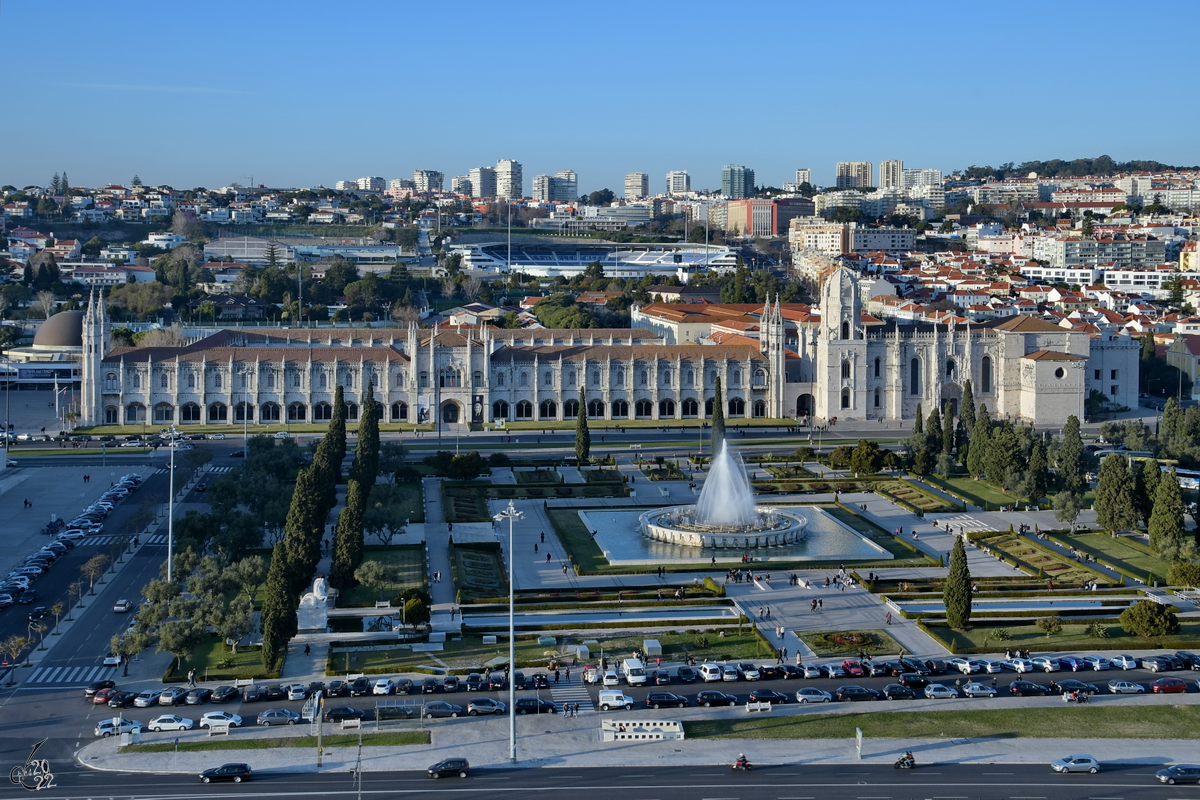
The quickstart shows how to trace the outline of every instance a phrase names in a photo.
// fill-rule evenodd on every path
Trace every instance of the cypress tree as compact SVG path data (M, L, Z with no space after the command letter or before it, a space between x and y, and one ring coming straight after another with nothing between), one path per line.
M1064 427L1063 439L1057 454L1057 469L1063 490L1080 496L1086 492L1085 468L1086 464L1083 445L1080 435L1080 423L1076 416L1070 415Z
M321 510L316 464L298 473L289 510L285 522L285 533L282 543L286 548L289 586L294 594L298 594L312 579L319 561L326 511Z
M967 461L967 468L972 477L977 479L985 473L984 456L991 442L991 424L986 405L981 405L977 416L975 425L971 432L971 438Z
M1135 486L1134 491L1136 504L1143 524L1148 525L1153 510L1159 483L1161 482L1162 472L1157 461L1141 461L1135 473Z
M378 476L379 448L379 405L374 396L373 383L368 386L367 398L363 405L363 415L359 424L356 451L350 475L364 486L368 495Z
M1173 467L1161 476L1157 487L1153 509L1148 525L1149 541L1150 546L1161 555L1174 555L1182 543L1184 533L1183 504L1178 480Z
M1186 445L1186 419L1184 411L1180 407L1175 397L1167 399L1163 410L1161 430L1161 438L1175 454Z
M952 412L951 406L948 402L943 408L942 453L948 456L952 454L955 443L955 421Z
M331 585L339 589L349 589L355 585L354 572L362 562L364 550L364 516L368 493L367 488L352 477L347 484L346 503L338 518L334 549L333 563L330 576Z
M587 411L584 393L581 389L579 403L579 409L577 420L575 443L575 451L577 458L581 464L589 460L591 440L587 419Z
M923 424L924 425L922 404L918 402L915 415L913 431L912 434L914 441L924 433Z
M973 430L976 419L976 412L971 381L968 379L964 381L962 398L960 404L960 418L969 432Z
M720 375L716 379L712 418L711 450L713 457L717 455L725 438L725 423L722 384Z
M297 608L296 596L290 585L287 551L284 542L280 540L273 548L271 561L264 587L264 596L260 619L263 637L262 657L264 668L271 673L277 673L282 665L288 642L297 630L296 612Z
M1124 457L1114 454L1109 456L1101 463L1094 504L1099 525L1111 533L1136 528L1137 514L1134 502L1133 484L1126 466Z
M962 537L956 537L950 559L949 570L943 592L943 601L946 613L947 624L953 629L963 629L969 624L972 610L972 583L966 553Z
M335 396L330 424L326 434L326 439L330 440L334 448L331 454L333 463L337 466L339 472L346 453L346 417L347 411L344 399L344 394L342 386L338 385L335 391Z
M1026 488L1029 498L1034 504L1038 504L1046 495L1047 485L1048 464L1044 442L1039 438L1033 442L1029 463L1029 473Z
M941 418L938 408L935 406L930 413L925 427L926 433L926 442L925 447L930 453L931 457L935 457L943 451L943 434Z

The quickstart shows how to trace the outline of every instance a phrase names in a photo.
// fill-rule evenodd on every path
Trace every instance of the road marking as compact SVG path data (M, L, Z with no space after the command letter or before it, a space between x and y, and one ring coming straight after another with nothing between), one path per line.
M59 674L63 671L64 667L57 667L52 670L49 674L44 676L44 680L48 682L52 682L56 680Z
M77 667L71 669L69 673L65 674L63 677L64 682L74 681L76 674L82 669Z
M30 677L30 682L36 682L39 680L39 676L44 672L44 668L38 668Z

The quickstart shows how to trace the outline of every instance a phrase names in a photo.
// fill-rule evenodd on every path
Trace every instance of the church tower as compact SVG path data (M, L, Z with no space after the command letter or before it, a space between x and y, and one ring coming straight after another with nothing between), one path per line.
M767 415L771 417L782 417L788 414L783 407L784 387L786 371L786 349L785 326L780 299L777 294L774 307L768 298L765 304L760 321L760 350L767 358L769 366L767 380Z
M859 289L854 273L843 267L835 270L826 277L820 291L820 322L816 364L815 415L827 419L831 417L865 419L867 414L867 367L865 329L862 322L862 307Z
M95 425L104 423L101 398L102 385L101 368L103 358L109 348L109 324L104 307L103 293L93 290L90 296L82 327L81 398L80 409L81 425Z

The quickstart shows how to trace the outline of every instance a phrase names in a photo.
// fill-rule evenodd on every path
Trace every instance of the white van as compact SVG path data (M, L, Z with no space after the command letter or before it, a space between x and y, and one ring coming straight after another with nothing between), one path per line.
M641 659L631 658L623 661L622 669L627 683L631 686L638 686L647 684L647 679L645 667Z
M607 711L613 708L622 708L629 711L633 708L634 700L619 690L601 690L599 693L598 705L602 711Z
M704 663L697 667L699 674L704 682L717 682L722 680L722 672L720 667L716 665L708 663Z

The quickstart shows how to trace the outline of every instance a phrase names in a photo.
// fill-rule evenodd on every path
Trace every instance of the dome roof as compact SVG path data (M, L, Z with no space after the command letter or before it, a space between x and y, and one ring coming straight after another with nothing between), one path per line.
M63 311L48 318L38 329L33 340L33 347L54 348L82 348L82 337L84 313L80 311Z

